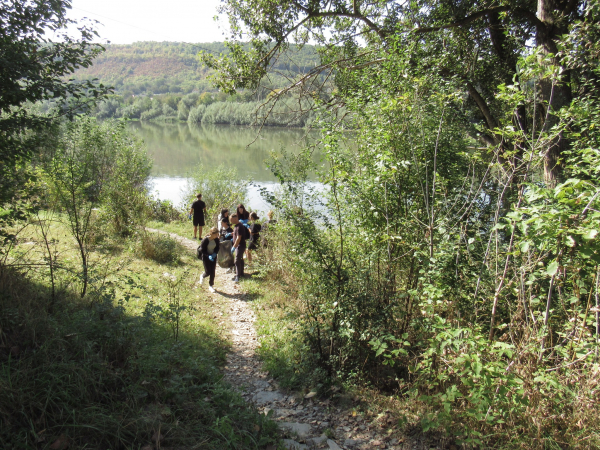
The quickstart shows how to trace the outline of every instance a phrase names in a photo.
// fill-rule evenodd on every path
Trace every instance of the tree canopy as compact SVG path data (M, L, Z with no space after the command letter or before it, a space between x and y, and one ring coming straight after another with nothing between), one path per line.
M302 45L314 41L321 45L322 65L293 80L290 86L302 88L324 70L335 69L339 88L356 89L357 85L343 84L343 75L352 70L365 72L396 54L402 55L407 63L405 70L419 76L439 76L470 98L464 116L467 131L486 145L497 145L501 153L512 150L521 144L503 140L496 130L505 112L495 97L498 84L510 84L519 77L518 59L533 51L532 45L538 47L540 55L562 69L561 82L546 86L542 91L540 117L545 117L546 111L555 112L569 103L582 81L578 73L568 69L558 46L559 37L569 33L569 26L583 19L585 2L581 0L511 0L498 3L472 2L457 0L428 1L298 0L226 0L220 10L230 18L232 34L229 44L232 53L220 59L205 55L206 62L221 71L220 88L231 91L243 87L254 87L292 41ZM568 144L560 135L548 149L545 167L546 180L555 180L560 173L559 156ZM535 118L529 117L522 106L511 112L515 125L526 132L534 127ZM241 42L244 38L251 42L252 50L244 51ZM551 127L556 121L548 120L545 127Z
M91 25L80 25L78 29L79 37L71 37L66 28L74 22L65 16L71 5L70 0L33 1L25 2L10 0L0 3L0 185L4 194L13 180L7 180L18 161L31 155L37 144L42 130L46 129L53 117L38 115L30 105L41 100L55 100L61 103L60 115L74 115L88 101L99 97L108 90L92 81L74 82L66 78L78 67L91 65L94 57L104 49L91 41L96 35ZM48 35L53 35L57 42L51 42ZM38 133L27 133L34 130Z
M91 41L97 36L91 24L80 24L77 28L78 37L73 37L66 28L76 24L65 16L71 5L70 0L28 1L7 0L0 3L0 210L0 218L4 221L19 216L22 207L15 207L16 197L22 197L24 202L28 202L27 195L17 195L30 177L24 164L47 139L57 118L66 116L70 117L85 110L109 90L93 80L75 82L67 78L78 67L92 65L93 58L104 49ZM59 108L52 114L37 112L36 101L53 100Z
M300 378L359 380L394 391L409 404L420 403L419 420L423 431L444 430L465 446L492 448L514 447L514 435L526 436L523 448L577 445L571 431L577 419L582 429L593 429L596 419L578 399L593 397L584 383L597 368L600 337L600 214L598 102L599 1L535 1L467 2L461 1L225 0L222 9L231 19L230 55L205 60L220 71L219 86L228 91L257 86L286 48L296 43L319 42L320 65L289 80L288 87L272 95L272 102L302 95L313 98L322 147L322 163L316 167L324 188L316 192L302 182L309 158L277 158L270 165L282 183L281 191L270 197L283 220L278 223L286 246L272 267L284 266L296 277L299 303L294 321L294 338L284 354L292 354L289 373ZM252 44L250 52L242 45L246 39ZM568 410L561 418L553 412Z

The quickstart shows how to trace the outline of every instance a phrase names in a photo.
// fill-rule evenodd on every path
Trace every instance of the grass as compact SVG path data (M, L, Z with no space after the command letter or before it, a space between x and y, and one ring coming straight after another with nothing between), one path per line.
M177 242L177 241L166 234L156 233L143 233L140 237L139 249L141 256L163 264L168 263L173 263L179 261L181 253L181 247Z
M244 288L253 300L252 304L257 317L256 326L260 345L257 352L263 363L263 367L276 379L282 387L305 392L316 389L322 394L327 393L330 387L329 380L316 364L312 352L307 346L301 331L298 326L298 322L302 317L302 306L298 300L298 294L292 281L282 272L269 267L264 254L255 254L255 266L260 272L244 282Z
M165 231L178 234L183 237L190 238L190 240L193 236L193 229L192 220L186 221L173 221L169 223L165 223L157 221L152 221L148 222L146 226L149 228L159 229ZM203 235L206 235L211 226L207 225L203 227Z
M221 319L222 307L193 287L200 273L199 263L191 252L181 251L178 261L165 264L138 257L137 242L101 239L91 254L92 287L84 299L78 296L79 268L75 246L62 224L52 221L49 232L55 265L55 288L53 297L43 242L38 225L30 225L19 234L19 244L12 251L0 274L0 437L3 449L46 448L79 448L144 449L161 448L243 449L262 448L277 441L275 425L247 405L240 396L222 381L221 369L230 343L223 337L226 324Z

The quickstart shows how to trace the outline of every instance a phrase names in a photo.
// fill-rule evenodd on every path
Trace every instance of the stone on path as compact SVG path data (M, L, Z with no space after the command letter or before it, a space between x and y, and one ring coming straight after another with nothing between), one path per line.
M297 422L279 422L280 427L286 430L291 433L295 433L299 438L305 438L309 436L312 428L310 424L301 423Z
M303 450L308 448L307 445L301 444L294 440L290 439L283 439L283 444L286 449L291 450Z
M342 450L341 447L338 446L336 442L330 439L328 439L327 442L328 445L330 450Z
M272 402L281 401L284 397L284 395L277 391L258 391L253 397L253 401L258 404L270 403Z
M257 381L253 381L253 385L259 388L265 389L270 387L270 383L268 381L262 380L255 380Z
M328 439L326 435L324 434L319 437L314 437L306 440L307 443L314 445L320 445L326 443Z
M275 411L274 415L277 417L283 417L281 418L287 417L291 415L295 415L297 411L285 408L276 408Z

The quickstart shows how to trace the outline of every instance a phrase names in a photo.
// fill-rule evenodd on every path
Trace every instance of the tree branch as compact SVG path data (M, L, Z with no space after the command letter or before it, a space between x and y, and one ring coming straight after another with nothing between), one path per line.
M511 8L508 6L500 6L485 9L474 13L460 20L448 24L431 27L416 28L410 32L414 34L419 34L442 30L443 29L448 29L461 27L469 24L491 13L509 12L517 13L529 21L533 26L545 28L546 27L544 23L540 21L534 13L523 8Z
M320 17L344 17L359 20L365 23L368 27L379 35L381 39L385 39L387 36L382 29L367 17L360 13L356 1L353 2L353 13L350 13L342 11L335 11L325 12L315 11L308 8L293 0L292 3L299 9L307 15L307 18L303 20L303 22L308 19Z
M482 114L484 115L488 128L492 131L497 127L497 123L491 112L487 103L470 81L466 80L465 81L469 95L473 98Z

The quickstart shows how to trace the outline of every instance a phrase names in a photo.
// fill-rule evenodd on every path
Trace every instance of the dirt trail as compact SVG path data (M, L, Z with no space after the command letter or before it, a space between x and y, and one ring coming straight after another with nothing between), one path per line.
M254 325L255 316L243 290L243 283L233 283L233 274L217 266L215 285L216 292L212 294L208 291L208 279L200 288L215 299L220 299L228 304L231 339L233 343L224 371L225 378L240 392L246 401L253 403L260 412L266 414L272 411L272 417L280 427L286 449L350 449L371 449L430 450L443 448L431 443L419 436L398 438L394 424L385 413L381 414L376 421L370 422L358 415L353 414L351 409L339 407L329 400L322 401L312 392L303 396L296 393L287 392L279 388L276 381L261 369L261 364L256 354L258 342ZM195 253L199 241L185 238L170 232L170 236ZM147 229L154 232L159 230Z

